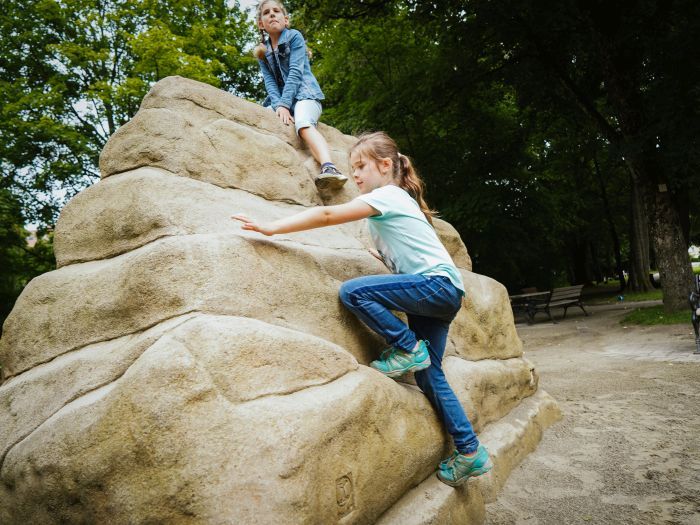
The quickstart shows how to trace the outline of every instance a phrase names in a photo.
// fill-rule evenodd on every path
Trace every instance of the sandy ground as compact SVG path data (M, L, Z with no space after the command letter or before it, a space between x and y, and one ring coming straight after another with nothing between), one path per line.
M626 312L621 304L594 308L590 318L571 310L566 320L554 325L541 318L535 325L517 324L518 331L525 344L526 357L534 363L540 374L540 386L558 400L565 417L546 432L537 450L512 472L497 501L487 506L487 524L657 524L700 524L700 355L694 355L694 337L691 324L651 327L623 326L618 322Z

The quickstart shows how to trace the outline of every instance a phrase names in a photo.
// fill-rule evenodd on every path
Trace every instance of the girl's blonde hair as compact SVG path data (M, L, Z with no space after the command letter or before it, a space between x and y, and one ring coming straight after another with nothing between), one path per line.
M256 23L260 22L262 18L262 11L265 4L271 2L276 3L280 8L285 16L288 16L288 12L283 3L277 0L260 0L256 7ZM260 38L260 43L254 48L253 53L255 57L264 61L267 50L265 42L265 33L263 29L259 28Z
M425 188L424 183L413 166L412 162L407 156L400 153L396 144L384 131L362 133L355 144L350 150L350 154L356 153L378 162L386 158L392 159L392 176L399 186L415 199L431 225L433 224L432 219L437 216L437 212L431 209L424 200Z

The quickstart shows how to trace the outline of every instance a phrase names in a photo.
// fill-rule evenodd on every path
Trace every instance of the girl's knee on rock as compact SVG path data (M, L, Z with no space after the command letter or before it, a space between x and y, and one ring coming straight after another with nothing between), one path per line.
M357 292L359 288L363 287L364 283L362 278L354 278L356 279L351 279L342 283L339 290L339 298L347 307L356 307L358 300L362 297Z
M345 282L340 286L339 293L339 297L342 303L348 307L352 307L353 305L351 297L352 292L354 288L349 282Z

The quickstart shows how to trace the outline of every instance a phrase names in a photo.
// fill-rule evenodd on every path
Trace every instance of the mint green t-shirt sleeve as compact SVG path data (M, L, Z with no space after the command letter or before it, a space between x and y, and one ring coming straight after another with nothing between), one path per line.
M377 211L381 216L385 217L391 214L392 208L390 201L387 198L386 192L380 191L381 188L367 194L363 194L357 197L358 200L361 200L369 205ZM374 216L375 220L378 216Z

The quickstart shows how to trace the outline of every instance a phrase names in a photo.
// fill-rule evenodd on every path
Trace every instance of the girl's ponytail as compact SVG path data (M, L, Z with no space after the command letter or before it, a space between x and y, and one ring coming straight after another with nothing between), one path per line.
M399 168L399 186L409 193L419 205L421 210L430 224L434 224L432 220L437 214L437 211L431 209L427 204L424 198L425 188L424 183L413 166L412 162L407 156L397 152Z
M264 31L260 28L260 43L253 49L253 54L256 58L260 60L264 60L267 52L267 47L265 43L265 35Z
M424 198L425 189L424 184L409 158L399 152L396 143L384 132L362 133L358 138L358 142L351 148L350 153L356 151L376 161L387 158L392 159L393 171L393 177L398 186L405 190L417 203L431 225L433 224L432 218L437 216L437 212L431 209L427 204Z

